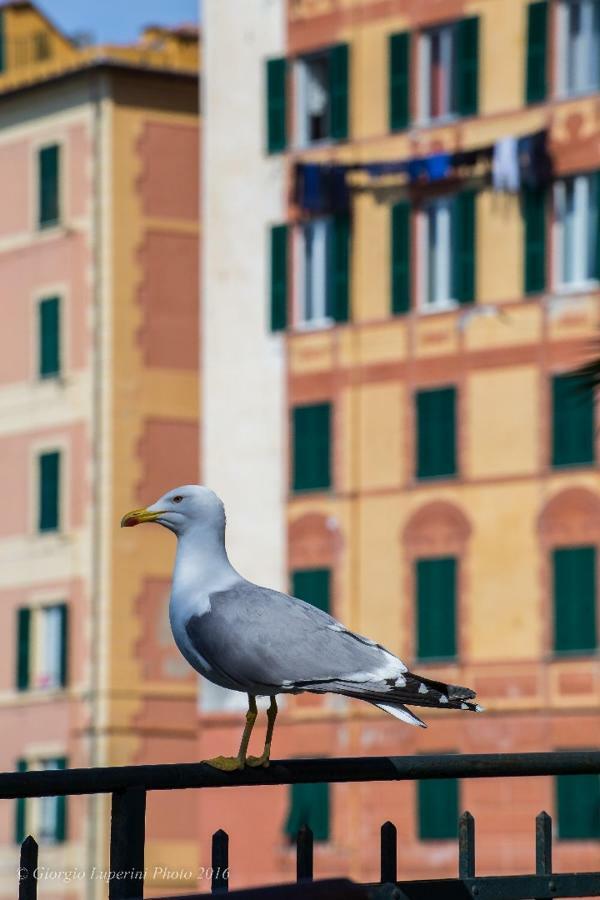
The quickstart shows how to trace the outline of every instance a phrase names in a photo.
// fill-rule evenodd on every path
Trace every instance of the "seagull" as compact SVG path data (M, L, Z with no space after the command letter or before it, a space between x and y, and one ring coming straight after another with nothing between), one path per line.
M475 691L412 674L398 657L373 640L353 632L330 615L301 599L252 583L240 575L230 563L225 546L225 508L218 495L203 485L187 485L170 490L151 506L130 511L120 520L123 528L149 522L159 523L178 537L169 607L170 626L178 649L193 668L216 685L248 694L248 710L238 754L234 757L219 756L203 761L224 772L268 765L277 710L276 698L278 694L309 692L319 694L330 692L366 701L409 725L427 727L406 705L482 712L482 707L469 701L475 697ZM270 697L264 750L258 757L248 755L248 746L257 715L256 696Z

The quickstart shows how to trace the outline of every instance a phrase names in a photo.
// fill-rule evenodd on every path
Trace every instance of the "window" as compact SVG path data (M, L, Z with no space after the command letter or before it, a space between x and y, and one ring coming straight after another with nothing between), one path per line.
M20 798L16 801L15 830L15 841L20 844L28 834L32 834L42 843L60 843L65 841L67 836L67 797L47 797L30 799ZM16 764L17 771L40 770L64 770L67 766L67 760L63 757L56 757L33 760L19 759Z
M316 327L347 320L349 315L350 224L348 215L341 215L330 218L315 219L299 227L298 306L298 324Z
M595 461L594 398L591 391L587 390L577 378L569 375L557 375L552 380L552 467L580 465L592 465Z
M580 288L595 282L598 278L600 261L598 257L598 197L600 180L597 173L583 175L579 175L559 181L555 186L556 226L556 283L558 287Z
M293 411L293 473L292 482L294 491L328 489L331 485L331 408L329 403L296 407Z
M349 53L347 44L340 44L323 51L300 58L296 63L297 119L296 127L298 144L304 146L331 139L338 140L345 139L348 135L348 81Z
M428 310L442 310L451 308L456 304L466 304L474 301L475 273L475 193L468 191L449 197L436 198L424 206L422 218L424 254L423 264L421 268L422 294L422 308Z
M326 568L315 569L297 570L292 573L292 594L325 612L330 613L330 594L331 572Z
M38 374L40 378L52 378L60 374L60 301L58 297L52 297L41 300L38 307Z
M420 840L445 840L456 839L458 835L459 801L459 785L456 779L418 781L417 795L418 817L418 831Z
M45 689L54 689L65 686L67 682L68 630L68 609L64 602L31 609L24 607L17 610L17 640L16 685L19 690L26 690L30 688Z
M559 42L558 59L558 82L560 94L567 96L597 90L600 85L600 0L564 0L558 6L558 38Z
M57 144L44 147L38 152L38 224L41 229L57 225L60 220L60 148Z
M38 532L49 532L58 531L60 527L60 485L61 455L57 450L40 454L38 461Z
M471 18L427 30L421 34L419 45L420 88L419 93L419 118L425 122L443 120L457 116L476 115L478 106L478 18Z
M456 390L452 387L446 388L421 390L416 395L416 466L417 478L450 477L456 475Z
M558 823L558 837L562 840L571 840L600 839L600 776L592 774L558 776L555 780L555 788Z
M591 652L597 648L596 597L597 593L596 548L589 546L555 549L552 556L553 573L554 627L554 650L558 653L582 653Z
M452 659L456 657L456 574L457 570L456 559L452 557L419 559L416 562L416 628L417 640L416 655L420 660L439 659Z
M290 841L294 841L300 829L305 825L312 829L314 841L328 841L330 836L330 784L292 784L289 789L288 812L285 825L285 832Z

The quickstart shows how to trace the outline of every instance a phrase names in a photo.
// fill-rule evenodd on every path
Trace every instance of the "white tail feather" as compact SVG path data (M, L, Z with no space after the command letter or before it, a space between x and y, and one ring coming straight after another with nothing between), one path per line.
M374 705L398 719L412 725L425 728L428 727L422 720L411 712L405 707L400 705L394 706L383 703L375 703Z

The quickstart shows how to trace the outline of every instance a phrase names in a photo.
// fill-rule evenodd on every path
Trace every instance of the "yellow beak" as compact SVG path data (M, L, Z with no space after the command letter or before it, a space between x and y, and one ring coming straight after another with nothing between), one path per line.
M142 523L154 521L161 516L163 511L150 511L144 507L140 509L133 510L124 515L121 521L121 527L132 527Z

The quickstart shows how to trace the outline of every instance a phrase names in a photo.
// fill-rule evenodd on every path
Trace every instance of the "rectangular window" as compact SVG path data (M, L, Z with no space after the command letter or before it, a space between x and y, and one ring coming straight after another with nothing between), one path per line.
M421 305L423 309L432 311L450 309L459 304L473 303L475 291L475 217L476 208L475 195L472 191L465 191L453 196L437 198L424 205L422 218L424 254L421 267L422 298Z
M325 612L330 613L331 571L327 568L297 570L292 573L292 594Z
M556 653L592 653L597 647L597 618L596 614L597 596L596 548L590 546L555 549L552 555L553 574L554 624L554 648Z
M60 299L56 297L50 297L40 301L38 308L38 374L40 378L48 378L55 377L60 374Z
M555 280L557 287L583 288L597 282L599 269L598 240L598 205L599 181L597 173L579 175L561 180L555 186L555 224L556 234L555 247L556 265Z
M296 407L293 411L293 464L292 483L294 491L317 490L328 489L331 485L331 407L328 403Z
M418 782L417 794L418 818L418 831L420 840L426 841L433 840L449 840L458 838L459 798L459 784L457 779L437 779Z
M576 775L558 776L555 780L555 789L558 825L558 836L560 840L600 840L600 775L590 774Z
M52 451L41 454L38 459L38 532L45 532L59 531L60 526L60 478L61 460L59 451Z
M421 34L419 42L419 73L420 77L419 100L419 117L423 122L446 120L457 116L476 115L478 107L478 57L479 29L477 16L429 29Z
M348 128L348 102L349 54L347 45L340 44L323 51L299 58L296 62L296 88L297 110L296 131L298 143L305 146L327 140L339 140L347 138Z
M38 689L53 689L64 687L67 681L68 629L68 609L64 602L36 608L21 608L17 610L17 652L16 685L19 690L25 690L31 687Z
M420 559L416 561L416 624L417 642L416 655L420 660L439 659L455 659L457 650L456 633L456 590L457 570L456 559L452 557Z
M416 468L417 478L452 477L456 474L456 388L447 388L422 390L416 393Z
M40 843L50 844L63 843L67 837L67 797L37 797L31 800L17 799L16 804L15 827L15 841L20 844L29 832L36 835ZM55 757L32 760L21 759L17 760L17 771L44 770L64 770L67 766L67 760L63 757Z
M305 825L312 829L314 841L321 842L328 841L330 836L330 784L294 784L289 787L288 811L285 826L285 832L290 841L294 841L300 829Z
M558 6L558 79L559 91L564 97L597 90L600 85L600 0L563 0Z
M559 375L552 378L552 466L557 467L594 464L596 455L595 446L595 412L593 392L586 387L579 379L569 375Z
M347 320L349 316L350 264L350 224L348 215L338 215L333 217L314 219L298 227L299 252L298 257L298 296L297 325L320 327Z
M39 228L50 227L59 223L61 214L60 205L60 147L56 145L51 145L42 148L38 153L38 222Z

